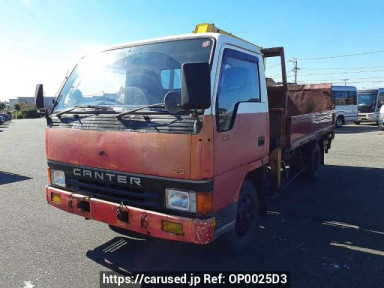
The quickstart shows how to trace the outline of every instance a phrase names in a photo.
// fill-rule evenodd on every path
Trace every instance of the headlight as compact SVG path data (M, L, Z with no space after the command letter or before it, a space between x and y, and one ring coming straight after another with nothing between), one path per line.
M66 187L65 178L65 173L63 171L51 169L51 172L52 184L55 185L63 187Z
M165 192L165 197L166 207L170 209L181 210L183 211L196 212L196 194L193 192L189 192L172 189L166 189Z

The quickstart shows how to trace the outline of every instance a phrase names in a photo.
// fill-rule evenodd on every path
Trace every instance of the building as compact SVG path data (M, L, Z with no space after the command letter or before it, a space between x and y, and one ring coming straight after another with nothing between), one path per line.
M14 105L23 103L34 104L35 102L35 98L33 97L16 97L18 98L9 99L9 110L14 110ZM45 108L52 106L53 102L56 98L57 97L53 97L45 96L44 99L44 104Z

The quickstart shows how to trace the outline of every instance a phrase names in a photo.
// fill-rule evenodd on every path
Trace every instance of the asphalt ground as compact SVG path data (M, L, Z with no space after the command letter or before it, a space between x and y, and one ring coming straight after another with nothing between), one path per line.
M262 219L259 236L249 248L236 256L226 256L220 245L214 244L199 246L156 239L134 239L112 232L106 224L85 220L47 205L44 193L47 177L45 153L45 119L15 120L0 127L0 179L0 287L99 287L99 272L112 270L121 272L142 271L291 271L292 287L384 287L384 132L379 132L374 125L347 125L338 130L332 148L325 158L326 166L322 167L317 182L313 183L294 182L277 196L269 200L269 215Z

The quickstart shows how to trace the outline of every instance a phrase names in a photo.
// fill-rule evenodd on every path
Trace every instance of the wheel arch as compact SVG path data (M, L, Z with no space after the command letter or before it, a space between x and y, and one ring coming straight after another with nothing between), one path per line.
M242 180L240 181L238 190L236 192L235 196L233 200L237 203L238 201L242 186L245 181L249 181L253 184L255 189L259 207L258 206L259 214L264 216L267 212L267 205L264 193L264 173L266 168L265 164L262 165L258 165L254 166L249 165L245 171ZM265 163L267 162L262 162Z
M257 183L258 178L256 178L260 175L263 175L265 167L265 166L268 162L268 157L266 157L262 159L254 162L246 166L244 170L243 175L236 191L234 195L233 201L237 203L238 199L241 189L242 185L243 184L245 180L251 180L254 184Z

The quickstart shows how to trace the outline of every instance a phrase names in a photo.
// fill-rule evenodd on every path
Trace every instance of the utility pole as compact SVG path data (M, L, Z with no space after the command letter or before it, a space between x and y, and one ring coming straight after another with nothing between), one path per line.
M294 72L295 78L295 84L297 84L297 71L301 69L299 68L298 67L297 62L297 58L293 58L290 60L288 60L294 64L294 68L291 70Z
M350 79L340 79L345 82L345 86L346 86L346 82Z

